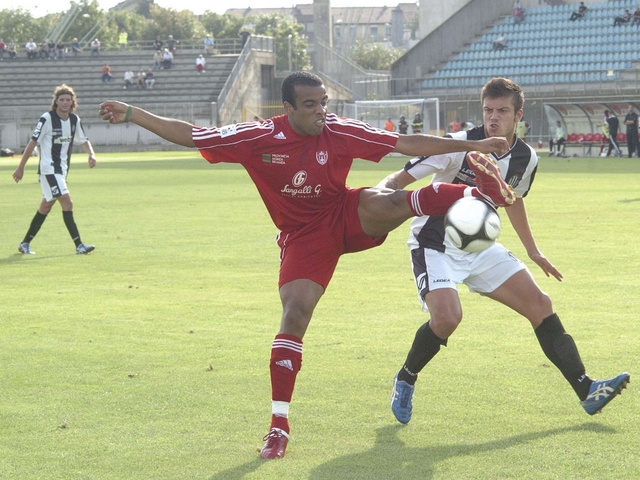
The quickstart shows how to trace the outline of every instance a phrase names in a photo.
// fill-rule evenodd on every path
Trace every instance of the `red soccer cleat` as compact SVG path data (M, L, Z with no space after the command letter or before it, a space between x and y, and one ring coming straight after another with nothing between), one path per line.
M497 163L489 156L477 151L467 153L467 162L469 166L476 175L475 179L478 191L483 197L495 205L505 207L513 204L516 199L516 194L511 187L501 176Z
M289 437L287 433L280 429L272 428L266 436L263 439L265 443L260 453L261 458L266 459L279 459L284 457Z

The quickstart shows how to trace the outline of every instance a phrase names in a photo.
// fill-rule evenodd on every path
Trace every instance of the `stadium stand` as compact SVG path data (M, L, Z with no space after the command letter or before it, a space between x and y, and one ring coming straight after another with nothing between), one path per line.
M637 47L640 42L640 28L629 23L614 28L611 20L625 8L635 9L634 0L619 0L614 2L589 3L589 12L582 20L568 21L575 4L554 5L526 8L526 21L516 24L513 17L506 16L495 23L493 27L480 36L464 51L459 53L431 76L423 81L423 88L481 87L492 76L507 76L522 85L559 84L607 82L617 79L640 58L640 52ZM505 33L509 46L503 50L492 50L492 42L501 33Z

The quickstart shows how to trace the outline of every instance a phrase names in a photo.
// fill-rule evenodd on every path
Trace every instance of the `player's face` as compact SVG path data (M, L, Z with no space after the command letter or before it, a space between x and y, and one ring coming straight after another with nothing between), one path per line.
M490 137L506 137L509 141L514 137L516 125L522 117L522 109L516 112L511 96L495 98L485 98L483 102L483 115L485 134Z
M57 106L56 110L60 113L67 114L69 113L72 103L72 96L69 94L63 94L58 97L57 102Z
M313 86L299 86L294 86L296 108L287 102L285 102L285 109L290 124L296 133L307 136L316 136L321 134L325 125L325 120L327 112L328 101L328 97L324 86L313 87Z

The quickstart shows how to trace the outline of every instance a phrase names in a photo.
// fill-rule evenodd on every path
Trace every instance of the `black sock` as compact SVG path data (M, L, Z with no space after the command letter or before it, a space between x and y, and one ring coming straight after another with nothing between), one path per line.
M541 346L543 351L547 357L561 372L570 384L580 399L583 400L587 397L592 381L585 373L585 369L574 341L572 337L567 334L558 317L555 313L548 317L535 329L535 333Z
M411 348L406 359L405 363L398 374L398 379L414 385L417 379L418 374L439 351L442 345L446 346L448 340L439 338L430 328L429 321L420 327L417 331Z
M76 246L76 247L82 243L80 237L73 215L73 211L63 211L63 216L64 222L68 230L70 235Z
M38 210L33 218L27 233L23 239L23 243L30 243L36 235L40 229L47 217L47 215L41 214Z

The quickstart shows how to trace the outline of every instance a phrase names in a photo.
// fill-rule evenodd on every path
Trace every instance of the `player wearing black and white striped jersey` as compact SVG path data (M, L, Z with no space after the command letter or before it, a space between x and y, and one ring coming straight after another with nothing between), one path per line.
M588 414L598 413L630 381L627 372L611 379L598 382L588 377L573 339L564 329L553 309L551 299L538 286L528 268L501 244L497 243L481 252L470 253L457 249L444 236L443 216L416 217L412 222L409 242L413 271L423 311L430 313L430 320L419 328L405 362L394 379L391 408L398 421L408 423L412 413L412 397L418 374L448 341L462 319L462 310L457 289L457 284L466 284L471 291L480 293L509 307L529 320L545 355L560 371L574 389ZM524 201L534 179L538 161L535 151L516 136L515 129L523 114L524 95L520 87L509 79L494 78L482 88L483 125L450 136L472 140L501 136L507 138L512 148L500 155L491 154L499 165L501 175L518 195L517 201L505 208L505 212L530 258L548 275L562 281L562 275L539 250L530 228ZM474 173L467 164L467 151L450 154L414 158L402 169L388 176L377 186L398 189L402 189L417 180L433 175L432 186L442 182L475 185Z
M23 178L25 166L36 146L40 145L40 159L38 171L43 198L24 239L19 246L19 252L29 254L35 253L30 249L30 242L35 237L55 202L59 201L62 208L64 222L76 246L76 253L87 254L94 250L94 247L82 243L73 215L73 205L66 182L74 142L77 138L88 157L89 168L95 167L96 159L92 146L85 134L79 117L74 112L77 106L75 91L70 87L64 84L55 88L51 109L40 117L29 143L25 149L20 164L12 176L17 183Z

